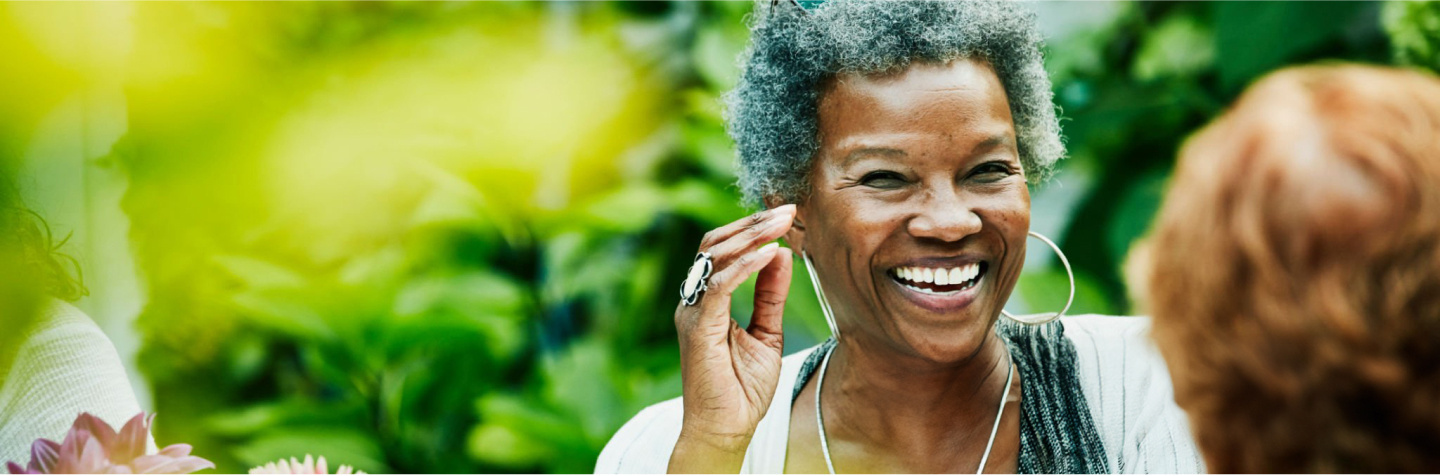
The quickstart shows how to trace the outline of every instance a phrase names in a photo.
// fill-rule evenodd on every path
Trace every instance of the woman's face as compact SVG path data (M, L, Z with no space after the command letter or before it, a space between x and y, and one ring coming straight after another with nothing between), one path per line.
M945 64L914 64L899 73L876 76L843 75L826 86L819 105L820 149L810 171L812 194L799 205L798 220L804 228L789 236L812 257L844 337L864 344L882 344L909 355L942 362L957 362L976 354L1013 288L1024 259L1030 205L1007 97L997 76L987 62L961 59Z

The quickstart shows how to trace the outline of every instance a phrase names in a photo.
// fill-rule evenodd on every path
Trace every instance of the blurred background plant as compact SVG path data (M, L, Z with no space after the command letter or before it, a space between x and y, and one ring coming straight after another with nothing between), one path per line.
M93 295L80 302L134 359L137 382L152 398L159 442L187 442L226 473L307 452L369 472L587 472L610 435L642 407L681 394L672 317L679 283L703 232L743 215L717 97L735 81L750 2L0 4L0 100L0 162L59 234L78 233L67 248L85 266ZM1119 265L1156 210L1178 144L1258 76L1289 64L1328 59L1435 66L1440 17L1435 3L1266 2L1054 3L1034 3L1049 40L1047 55L1071 153L1055 180L1035 187L1033 228L1057 238L1076 267L1080 288L1073 313L1131 313ZM1046 251L1030 257L1010 309L1040 312L1063 304L1067 282ZM797 276L786 313L788 348L811 346L828 334L805 276Z

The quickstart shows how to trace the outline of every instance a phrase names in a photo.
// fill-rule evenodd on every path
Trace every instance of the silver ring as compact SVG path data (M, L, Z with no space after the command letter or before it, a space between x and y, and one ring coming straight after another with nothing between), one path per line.
M681 301L687 306L693 306L698 300L701 294L708 289L707 282L713 268L712 256L707 252L700 252L696 256L680 289Z

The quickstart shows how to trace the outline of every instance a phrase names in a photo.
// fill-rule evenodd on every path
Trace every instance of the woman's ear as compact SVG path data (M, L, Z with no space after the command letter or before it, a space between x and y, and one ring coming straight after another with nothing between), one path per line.
M796 214L793 220L791 228L783 236L786 243L793 250L795 255L800 255L804 250L804 240L806 228L804 220L805 212L805 206L802 204L796 204ZM767 208L774 208L786 204L785 201L775 197L766 197L765 202Z

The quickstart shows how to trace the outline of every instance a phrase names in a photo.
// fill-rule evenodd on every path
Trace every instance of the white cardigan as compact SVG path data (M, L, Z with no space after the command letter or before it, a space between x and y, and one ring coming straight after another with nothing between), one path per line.
M1106 452L1108 469L1113 473L1203 473L1204 465L1194 443L1185 414L1175 405L1168 371L1149 338L1149 318L1142 317L1087 316L1063 317L1065 334L1075 345L1080 384ZM606 445L597 462L595 473L664 473L681 429L683 406L679 397L647 407L623 426ZM782 473L784 468L794 385L801 365L814 347L783 358L779 384L769 410L757 427L745 457L741 473Z

